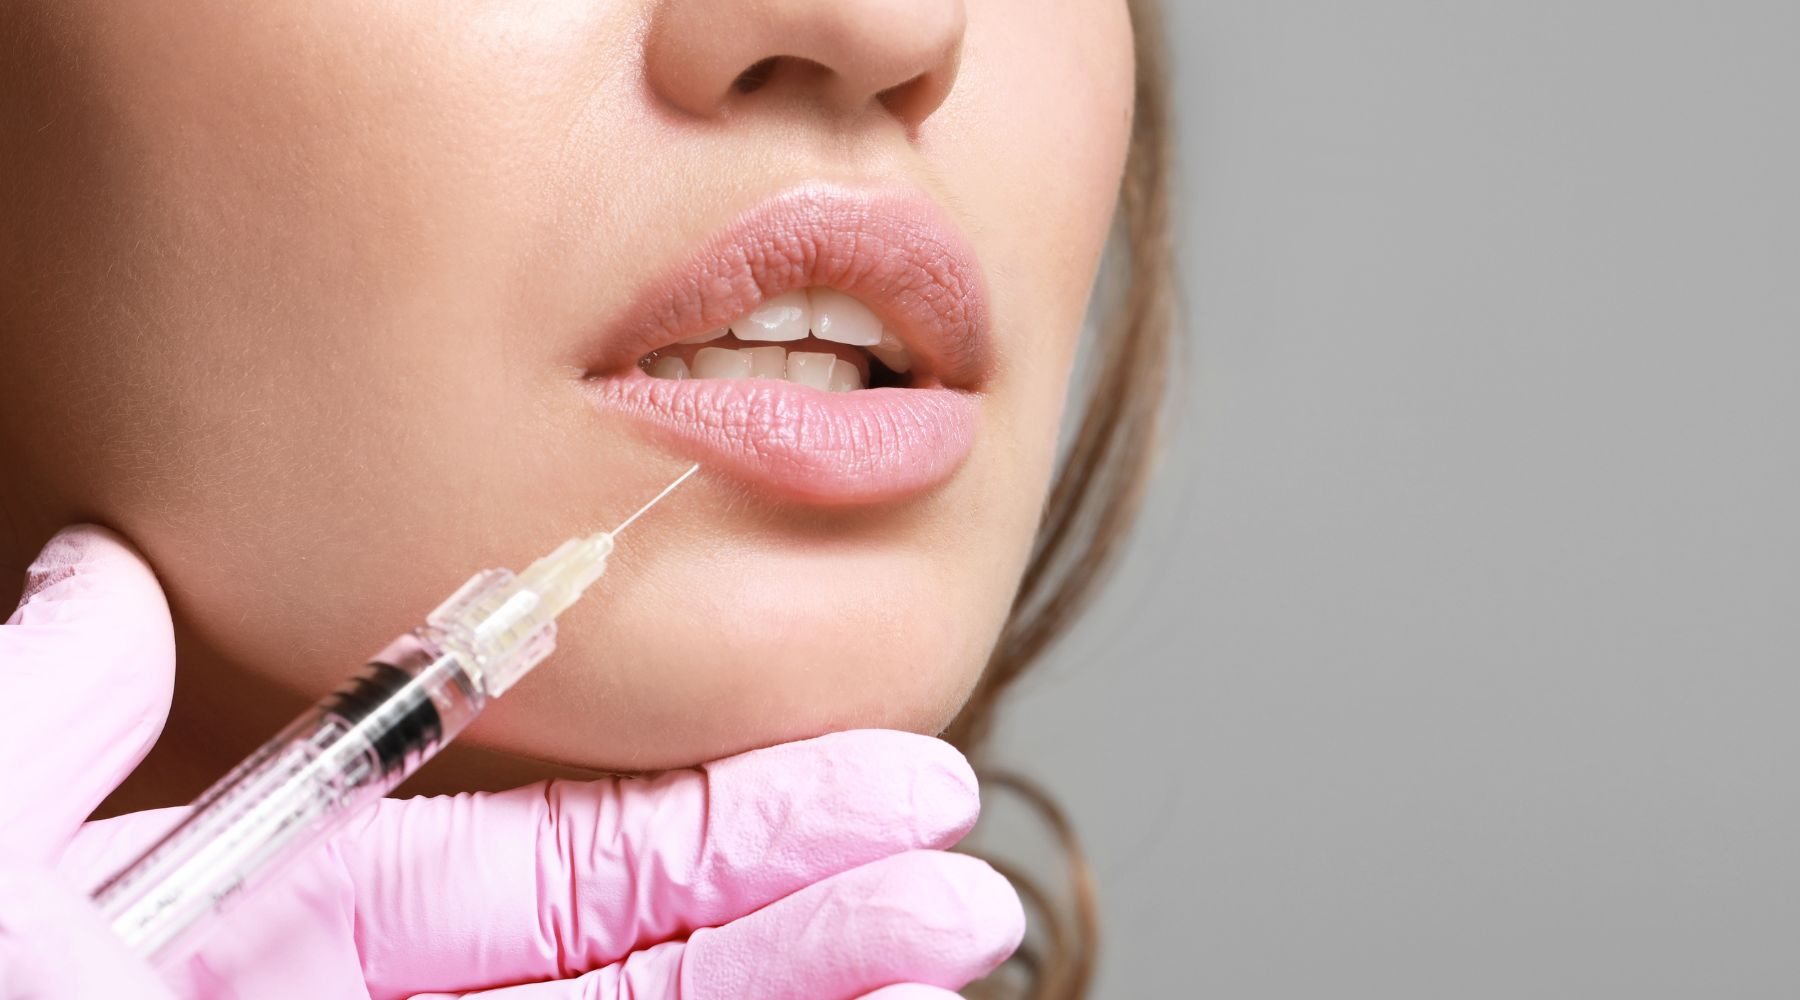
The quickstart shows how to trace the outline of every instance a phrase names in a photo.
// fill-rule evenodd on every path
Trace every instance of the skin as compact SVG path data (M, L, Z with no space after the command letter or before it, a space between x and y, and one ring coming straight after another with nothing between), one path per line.
M975 249L991 296L995 374L979 388L980 430L970 459L939 489L898 502L837 508L782 503L722 477L702 475L623 538L603 590L566 616L557 656L487 713L415 788L498 786L565 767L659 769L855 726L938 732L968 695L1008 610L1047 484L1068 380L1125 155L1132 92L1131 31L1123 0L473 1L429 5L320 0L143 4L95 0L20 0L0 9L0 430L0 559L8 585L58 526L87 519L118 528L146 553L169 595L178 630L178 692L166 736L120 802L152 806L189 797L481 566L519 566L564 538L610 525L684 469L687 460L588 407L576 389L581 349L641 288L754 202L807 181L918 188L940 201ZM769 81L746 94L731 85L753 63L783 56Z

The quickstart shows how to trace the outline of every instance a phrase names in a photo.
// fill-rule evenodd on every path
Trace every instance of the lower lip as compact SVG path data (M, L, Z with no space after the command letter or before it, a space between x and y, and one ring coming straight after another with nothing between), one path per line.
M821 504L849 504L893 501L923 493L950 478L966 458L973 444L977 414L975 399L968 393L944 388L883 388L830 393L783 381L750 379L657 379L637 370L622 375L590 379L583 384L590 401L602 412L624 416L642 425L661 441L709 468L783 498Z

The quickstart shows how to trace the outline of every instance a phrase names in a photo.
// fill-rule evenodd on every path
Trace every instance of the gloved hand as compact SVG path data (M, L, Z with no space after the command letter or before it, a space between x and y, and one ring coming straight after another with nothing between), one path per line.
M384 801L234 909L229 920L162 984L107 931L83 892L174 824L182 810L159 810L83 824L85 816L141 759L160 731L172 689L174 651L167 608L152 573L136 553L106 530L82 525L56 535L29 571L26 599L0 632L0 948L0 1000L29 996L318 998L480 994L502 998L943 997L1003 961L1023 935L1023 915L1011 886L980 861L943 852L972 826L978 806L973 775L958 753L938 740L888 731L852 731L758 751L646 780L541 783L503 793Z

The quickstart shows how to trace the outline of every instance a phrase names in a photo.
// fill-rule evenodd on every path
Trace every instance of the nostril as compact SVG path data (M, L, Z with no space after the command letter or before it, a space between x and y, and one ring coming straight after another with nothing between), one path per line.
M784 55L761 59L742 71L732 82L731 89L739 95L777 88L790 89L816 87L819 81L828 80L837 75L830 67L802 56Z
M880 105L889 113L910 128L916 128L940 107L947 98L956 78L956 65L960 55L959 50L944 58L938 66L920 73L896 85L878 91L875 96Z
M921 74L902 83L876 93L876 100L891 113L906 121L910 119L913 105L917 103L921 94L928 87L927 74Z
M955 76L967 21L966 0L662 0L642 6L653 10L646 35L645 77L654 95L675 109L701 117L731 117L747 103L776 105L775 94L793 97L792 105L843 117L879 109L914 129L943 101Z
M752 93L764 86L774 74L779 57L770 57L758 61L740 73L732 83L732 88L736 93L747 94Z

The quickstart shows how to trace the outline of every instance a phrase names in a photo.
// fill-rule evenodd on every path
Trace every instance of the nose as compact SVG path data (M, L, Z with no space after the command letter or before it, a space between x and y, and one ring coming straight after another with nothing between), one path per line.
M913 130L943 103L954 82L965 30L964 0L666 0L655 7L647 42L648 83L661 99L693 115L717 116L745 103L768 101L782 95L812 100L843 116L856 116L879 107Z

